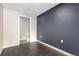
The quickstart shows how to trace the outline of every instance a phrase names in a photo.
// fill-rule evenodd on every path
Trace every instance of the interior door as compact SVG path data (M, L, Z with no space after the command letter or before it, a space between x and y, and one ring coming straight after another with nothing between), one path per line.
M30 23L28 18L24 17L20 17L20 44L24 44L30 42Z

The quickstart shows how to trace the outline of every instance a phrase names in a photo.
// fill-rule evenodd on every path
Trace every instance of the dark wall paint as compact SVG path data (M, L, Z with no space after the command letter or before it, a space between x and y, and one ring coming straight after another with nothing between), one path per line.
M61 49L75 55L79 55L79 4L73 4L75 3L69 4L65 4L67 3L63 4L60 4L53 8L42 14L37 17L37 36L38 40L42 41L46 43ZM59 41L64 40L64 42L62 43Z

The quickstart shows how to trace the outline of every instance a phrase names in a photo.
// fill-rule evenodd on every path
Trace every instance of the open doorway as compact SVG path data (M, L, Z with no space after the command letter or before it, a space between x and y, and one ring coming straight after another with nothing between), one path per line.
M20 44L25 44L30 42L30 19L25 17L22 17L21 15L20 20Z

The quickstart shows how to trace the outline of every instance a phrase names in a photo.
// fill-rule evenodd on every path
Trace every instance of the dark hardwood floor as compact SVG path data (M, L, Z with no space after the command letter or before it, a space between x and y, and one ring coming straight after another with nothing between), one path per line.
M1 52L1 56L65 56L63 54L56 51L50 48L48 48L48 47L41 44L37 42L32 42L34 43L23 44L19 46L16 46L8 48L3 49L2 54Z

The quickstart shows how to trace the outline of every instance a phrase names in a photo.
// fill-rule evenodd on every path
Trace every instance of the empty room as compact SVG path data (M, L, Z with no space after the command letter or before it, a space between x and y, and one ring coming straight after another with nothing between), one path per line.
M79 56L79 3L0 3L0 56Z

